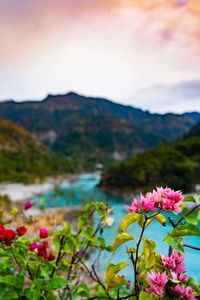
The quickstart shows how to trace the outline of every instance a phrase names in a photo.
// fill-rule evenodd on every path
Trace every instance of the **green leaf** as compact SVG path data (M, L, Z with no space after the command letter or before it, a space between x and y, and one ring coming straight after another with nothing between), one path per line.
M109 263L106 268L105 276L105 280L106 286L110 280L119 272L127 266L130 265L124 262L120 262L117 264Z
M192 286L194 290L198 292L199 294L200 292L200 287L198 283L199 282L197 282L192 278L190 276L187 282L187 285L190 286Z
M11 275L7 275L5 276L0 276L0 283L3 283L9 286L16 287L14 288L21 289L23 287L24 283L24 276L22 275L14 275L16 276Z
M105 204L102 202L96 202L96 209L99 214L101 217L105 217L105 212L106 212L105 208Z
M70 237L71 240L75 247L79 250L80 246L80 240L79 236L75 234L71 234Z
M191 195L188 195L184 197L183 201L186 202L191 202L196 203L196 202L195 198Z
M88 222L88 218L84 217L85 216L80 216L78 219L78 226L76 227L80 228L84 228L82 227Z
M39 300L41 296L41 292L38 290L31 290L27 288L28 289L25 289L24 293L26 297L27 295L28 299L35 300Z
M151 215L155 218L154 219L158 221L161 225L166 226L166 221L165 217L161 214L156 214L158 215L155 214Z
M71 229L71 225L67 222L63 222L63 224L65 235L68 235L70 233Z
M193 214L189 214L189 215L184 217L187 223L193 224L196 225L198 224L198 220L197 219Z
M1 248L0 249L0 257L4 256L8 256L9 255L8 251L4 250Z
M94 236L93 238L94 232L94 230L92 226L87 226L87 227L86 229L82 229L81 234L81 235L87 239L87 240L94 241Z
M67 285L70 285L70 282L64 278L60 276L56 275L53 278L48 281L46 286L45 287L46 290L53 290L60 289Z
M82 284L77 288L76 293L76 294L86 298L89 298L90 296L90 291L87 285L86 284Z
M132 224L136 222L138 219L139 215L135 213L129 213L124 219L123 217L121 228L122 232L125 232L128 227Z
M139 215L138 219L138 223L141 228L143 227L144 220L144 216L143 215Z
M143 241L143 252L145 263L149 266L147 267L152 267L155 263L155 253L156 243L152 240L147 239L149 238L144 238Z
M74 249L74 245L73 241L69 238L65 243L64 248L63 246L63 251L66 253L73 254Z
M135 253L136 252L136 248L132 247L128 248L125 252L126 253Z
M106 287L107 292L108 291L115 288L119 288L125 285L128 285L129 284L127 280L124 278L118 275L118 276L113 277L108 283Z
M175 228L170 232L169 231L169 235L174 237L185 236L190 236L194 235L196 236L200 236L200 231L197 226L190 224L186 224L188 225L180 225Z
M148 286L149 284L148 280L147 279L147 272L148 271L144 270L140 272L138 278L138 282L144 284L142 285Z
M123 232L124 233L120 233L116 238L113 245L113 252L115 255L116 250L123 244L128 241L133 240L135 240L134 236L132 234Z
M173 237L169 235L167 235L164 240L166 242L174 249L182 254L185 254L184 248L180 240L180 238Z
M4 300L19 299L19 296L15 289L11 289L13 288L10 289L6 292L4 293L3 298Z
M200 208L197 213L197 219L200 220Z
M179 280L175 280L171 278L169 278L169 281L176 284L180 283L180 281Z
M149 294L143 291L141 291L139 295L139 300L149 300L150 297Z

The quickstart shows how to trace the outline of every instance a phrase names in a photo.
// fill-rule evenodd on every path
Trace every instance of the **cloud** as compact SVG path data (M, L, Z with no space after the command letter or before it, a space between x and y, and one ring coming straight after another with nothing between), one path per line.
M71 90L88 95L107 97L124 103L128 103L156 111L175 109L174 97L185 99L190 99L190 94L186 98L181 94L181 89L172 91L177 82L186 83L198 79L200 74L199 43L199 22L198 5L192 0L187 2L170 0L65 0L16 0L0 1L0 17L1 21L0 32L1 37L0 54L0 99L41 99L49 93L64 93ZM185 93L189 93L189 87Z
M141 92L134 96L139 104L139 102L143 103L143 106L153 112L177 112L181 113L185 111L195 111L195 110L200 112L200 80L193 80L195 81L182 82L172 85L162 85L156 86L140 91Z

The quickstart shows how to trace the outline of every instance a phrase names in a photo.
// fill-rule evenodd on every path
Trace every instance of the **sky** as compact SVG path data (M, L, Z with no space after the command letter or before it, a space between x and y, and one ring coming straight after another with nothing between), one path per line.
M200 111L200 0L27 0L0 0L0 101L9 99L20 100L36 100L45 98L47 94L62 94L72 91L88 96L104 97L120 103L139 107L152 112L167 112Z

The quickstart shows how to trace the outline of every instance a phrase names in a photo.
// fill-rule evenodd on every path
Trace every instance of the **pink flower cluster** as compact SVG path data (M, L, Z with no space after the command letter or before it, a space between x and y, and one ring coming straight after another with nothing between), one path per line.
M49 247L49 243L45 241L44 241L40 244L36 243L38 242L33 242L33 243L29 245L29 249L32 253L35 249L37 249L37 253L38 257L42 257L50 261L54 260L55 258L56 257L52 254L50 253L48 256L47 250ZM39 234L41 236L39 237L44 239L48 237L48 230L44 228L41 228Z
M174 284L174 285L169 288L170 293L174 296L177 297L181 297L186 300L193 300L195 299L195 295L190 293L194 292L193 291L192 287L189 286L187 287L184 286L183 283L187 281L187 277L184 273L186 272L184 266L184 256L183 256L179 253L175 251L174 250L171 256L161 255L162 262L165 268L167 268L170 272L170 278L174 280L177 280L182 282L182 284Z
M145 195L145 198L142 194L141 197L141 210L146 213L155 211L157 208L170 212L170 211L174 212L179 213L183 210L182 209L181 207L183 198L182 193L181 191L175 191L169 188L164 188L160 187L155 190L154 189L152 193L150 192ZM136 213L139 212L140 206L140 202L138 202L135 198L131 206L125 205L123 207L132 213Z
M188 286L189 287L184 287L183 285L177 284L169 288L170 293L174 296L177 297L181 297L181 299L190 300L195 300L196 298L194 294L192 294L193 290L192 287Z
M42 257L47 260L51 261L55 259L55 256L52 254L50 253L48 256L47 250L49 247L49 243L45 241L44 241L40 244L39 244L36 242L33 243L29 245L29 249L32 253L35 249L37 249L37 253L38 257Z
M175 280L179 280L185 282L187 279L186 275L183 274L186 272L186 271L184 267L184 256L183 256L179 253L173 250L173 252L171 256L161 255L162 262L165 268L166 268L170 271L171 277L171 278Z
M149 282L150 286L150 288L147 288L146 291L149 294L153 293L157 296L161 298L163 295L163 291L164 287L168 280L167 278L166 271L164 273L160 274L159 272L157 273L153 271L152 270L150 274L148 271L147 276L147 278Z

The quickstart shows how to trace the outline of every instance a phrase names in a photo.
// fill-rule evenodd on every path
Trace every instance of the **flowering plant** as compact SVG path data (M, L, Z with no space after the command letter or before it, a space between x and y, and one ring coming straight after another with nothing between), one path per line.
M24 210L20 213L14 208L11 212L13 218L1 221L0 230L0 299L6 300L19 299L49 300L58 299L64 300L71 299L106 299L113 300L132 299L136 300L157 299L184 299L189 300L200 299L200 286L194 279L187 277L184 262L184 247L190 247L200 251L200 248L183 243L183 236L192 235L200 236L200 231L197 226L200 215L198 209L200 205L195 203L194 208L188 209L185 205L185 201L196 202L192 196L183 197L181 191L174 191L169 188L158 188L152 192L140 197L140 201L134 199L131 206L125 205L125 209L129 212L122 221L121 231L115 239L113 246L107 245L103 237L104 228L111 221L109 216L112 212L107 205L97 202L89 202L80 213L76 228L65 221L62 228L53 232L44 228L36 228L35 224L32 225L36 230L36 236L32 236L25 226L16 226L17 217L21 215L23 221L26 222L26 211L32 207L31 201L24 204ZM128 242L133 242L133 246L126 249L126 253L133 268L132 281L126 279L124 275L117 274L129 265L123 260L116 264L108 263L105 273L105 279L97 272L96 263L102 252L106 251L115 253L120 246ZM144 236L146 228L151 226L152 222L157 222L161 226L165 226L168 220L173 228L163 240L169 245L169 255L156 253L156 243ZM126 231L134 222L141 229L138 241L133 234ZM166 219L162 212L173 212L177 214L182 213L176 222L170 217ZM89 264L87 258L94 249L97 255L93 263ZM93 217L95 213L95 222Z
M113 245L113 254L121 245L133 240L134 247L127 248L126 252L129 256L134 272L134 279L132 287L132 292L124 298L119 297L116 299L137 299L141 300L150 299L184 299L189 300L200 299L200 286L193 279L186 276L186 271L184 267L184 247L189 247L200 251L200 248L186 244L182 244L183 236L192 235L200 236L200 231L196 225L200 219L200 211L197 211L200 206L200 204L195 205L190 211L185 205L185 201L193 202L197 201L191 196L183 197L181 191L175 191L169 188L158 188L151 193L147 193L145 196L141 195L141 201L134 200L131 206L125 205L124 208L130 212L122 221L121 232L116 238ZM155 253L156 245L155 241L151 240L144 236L146 228L149 227L154 220L165 226L167 221L162 213L165 212L172 212L177 214L182 212L182 215L175 223L171 217L167 217L174 229L163 240L169 244L169 256ZM120 291L121 286L127 285L127 280L116 274L128 265L126 262L120 262L116 265L109 263L106 270L106 287L108 292L116 288ZM132 234L127 232L127 228L133 223L137 223L141 227L141 231L138 242Z

